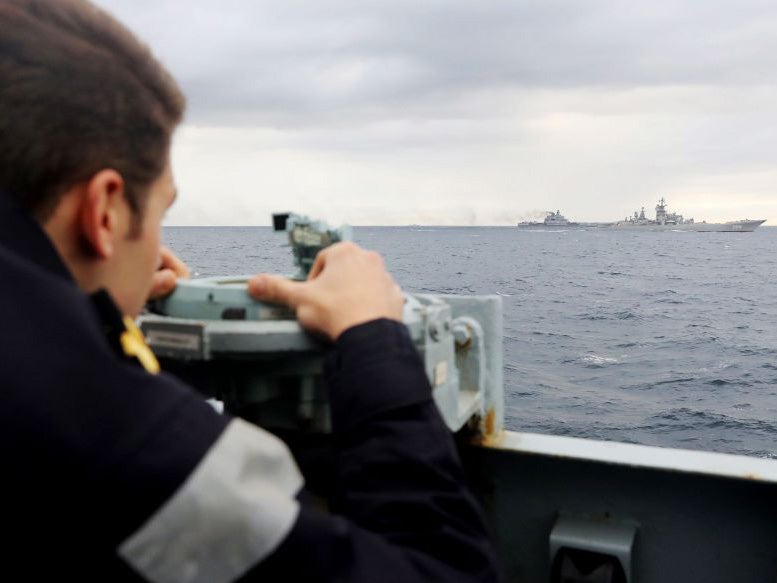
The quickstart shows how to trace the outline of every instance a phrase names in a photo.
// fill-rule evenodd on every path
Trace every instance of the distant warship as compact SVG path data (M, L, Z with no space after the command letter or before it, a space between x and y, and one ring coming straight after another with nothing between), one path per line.
M578 226L578 223L570 221L560 213L560 209L556 211L547 211L546 216L543 222L522 222L518 223L518 227L525 228L548 227L571 227Z
M680 214L668 212L665 199L662 197L655 208L656 212L656 220L648 219L645 215L644 207L639 211L635 211L634 215L612 225L611 228L627 230L652 230L656 231L671 230L706 232L752 232L766 220L745 220L717 223L697 222L692 218L686 219Z

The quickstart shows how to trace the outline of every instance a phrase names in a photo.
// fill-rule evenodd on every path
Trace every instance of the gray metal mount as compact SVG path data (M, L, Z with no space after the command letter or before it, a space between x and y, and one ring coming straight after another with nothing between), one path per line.
M255 301L247 293L247 276L181 281L173 295L155 305L157 313L140 316L139 323L150 346L167 366L202 388L207 395L224 401L228 410L240 410L248 406L261 409L258 420L297 429L301 425L324 431L329 430L328 409L321 373L327 343L305 332L287 308ZM448 427L454 432L469 424L479 424L483 434L501 431L503 415L502 390L502 305L499 296L469 296L407 295L403 319L423 360L436 402Z

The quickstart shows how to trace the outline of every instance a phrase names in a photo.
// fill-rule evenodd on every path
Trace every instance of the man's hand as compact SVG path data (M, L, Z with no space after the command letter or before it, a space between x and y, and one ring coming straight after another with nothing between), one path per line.
M168 295L175 289L178 278L188 279L190 275L189 270L185 263L178 258L171 250L163 246L160 249L160 263L157 271L154 275L151 289L148 300L153 300Z
M249 282L249 293L257 300L285 304L296 310L297 318L302 326L312 331L322 333L334 340L350 327L376 319L383 318L398 320L402 319L403 297L401 290L386 270L382 258L375 252L365 250L349 241L328 247L319 253L306 282L297 282L281 277L262 274L253 277Z

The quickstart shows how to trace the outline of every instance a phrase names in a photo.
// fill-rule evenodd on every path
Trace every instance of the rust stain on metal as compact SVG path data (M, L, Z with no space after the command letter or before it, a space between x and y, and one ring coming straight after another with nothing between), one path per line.
M489 408L486 415L485 424L485 432L486 436L493 435L495 430L495 416L496 414L494 408Z
M472 444L487 447L495 447L500 445L504 441L505 431L496 432L496 412L493 408L489 408L481 424L482 431L470 439Z
M468 337L463 343L456 343L456 348L461 351L468 351L472 345L472 337Z
M489 448L499 448L504 441L506 433L504 431L500 431L500 432L488 435L482 435L472 441L473 445Z

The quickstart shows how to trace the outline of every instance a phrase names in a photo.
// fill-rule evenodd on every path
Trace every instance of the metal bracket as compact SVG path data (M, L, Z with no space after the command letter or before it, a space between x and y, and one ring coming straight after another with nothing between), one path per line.
M561 583L568 581L596 581L617 583L621 581L628 583L632 582L632 552L637 530L636 525L584 518L562 516L558 518L550 534L550 558L553 569L551 581ZM590 572L586 574L577 572L574 562L585 563ZM575 571L573 578L567 575L569 570Z

